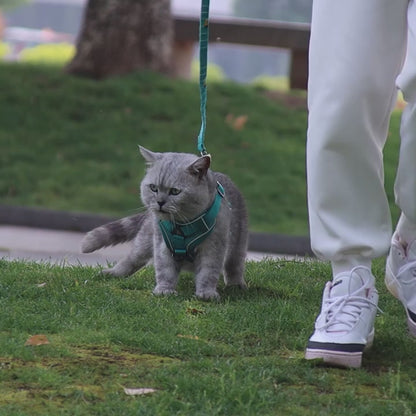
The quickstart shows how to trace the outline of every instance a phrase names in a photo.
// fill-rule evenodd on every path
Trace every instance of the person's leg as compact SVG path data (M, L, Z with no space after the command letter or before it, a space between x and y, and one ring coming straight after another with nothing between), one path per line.
M324 291L321 313L316 322L315 330L308 343L306 358L321 358L330 363L350 367L360 367L363 348L371 343L378 298L371 270L371 258L384 254L388 249L391 233L390 213L384 187L382 151L387 135L390 116L396 97L395 80L401 69L405 53L407 25L406 17L408 0L315 0L313 5L308 94L309 116L307 154L308 202L312 248L319 258L331 261L334 277Z
M408 103L403 112L401 127L401 141L399 162L397 175L395 185L396 202L406 217L411 223L416 224L416 165L415 161L416 149L416 2L412 0L409 5L408 14L408 39L406 60L402 71L397 80L398 86L403 93L404 98Z
M416 337L416 165L415 161L416 149L416 2L412 0L409 5L408 14L408 39L406 60L402 71L397 80L398 87L402 90L405 99L408 103L402 114L400 155L395 187L396 202L401 209L402 213L392 239L390 252L386 264L386 285L395 296L400 299L406 309L408 326L411 334Z
M402 66L406 43L406 13L408 0L314 0L310 53L309 87L308 91L309 117L307 151L308 200L312 249L319 257L333 262L335 273L346 271L357 265L370 265L371 259L387 252L391 234L390 214L384 187L382 150L387 136L390 114L396 98L395 80Z

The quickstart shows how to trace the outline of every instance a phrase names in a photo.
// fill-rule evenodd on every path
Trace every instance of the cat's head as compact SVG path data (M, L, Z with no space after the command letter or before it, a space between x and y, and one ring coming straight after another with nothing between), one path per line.
M207 209L212 201L216 184L209 169L210 165L210 156L199 157L188 153L156 153L140 146L140 151L146 162L147 167L146 174L141 183L141 198L147 209L152 211L161 219L168 219L183 223L190 221Z

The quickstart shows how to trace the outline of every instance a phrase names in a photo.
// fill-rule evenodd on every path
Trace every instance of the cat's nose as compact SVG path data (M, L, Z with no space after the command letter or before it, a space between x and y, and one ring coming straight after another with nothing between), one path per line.
M162 200L156 202L158 203L160 209L165 205L166 201Z

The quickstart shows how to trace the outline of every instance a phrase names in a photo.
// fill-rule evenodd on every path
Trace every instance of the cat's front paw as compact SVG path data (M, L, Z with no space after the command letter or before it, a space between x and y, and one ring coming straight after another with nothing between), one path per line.
M201 291L203 290L198 290L195 294L197 298L201 299L202 300L219 300L220 298L220 296L216 290L207 290Z
M175 289L158 285L158 286L155 287L153 291L153 294L157 296L161 296L176 295L177 293Z

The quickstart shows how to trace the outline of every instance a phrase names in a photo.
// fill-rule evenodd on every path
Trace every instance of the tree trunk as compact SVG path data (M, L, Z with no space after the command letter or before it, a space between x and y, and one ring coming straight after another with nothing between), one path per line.
M77 43L77 51L73 59L66 67L66 71L70 73L99 79L114 75L124 74L135 70L146 69L166 73L170 72L173 27L170 9L170 0L89 0L85 10L83 25Z

